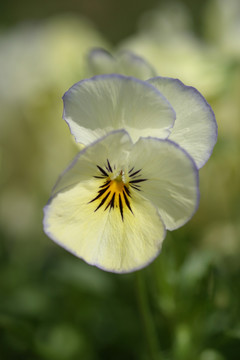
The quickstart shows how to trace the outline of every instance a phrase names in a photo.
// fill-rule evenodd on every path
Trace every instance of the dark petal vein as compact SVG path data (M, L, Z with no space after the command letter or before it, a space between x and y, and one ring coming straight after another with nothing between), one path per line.
M136 190L141 191L141 189L133 185L130 186Z
M109 160L107 158L108 167L108 169L111 173L112 171L112 170Z
M101 202L98 206L94 211L95 212L103 205L110 194L110 192L108 192L106 196L103 198Z
M107 209L110 205L110 209L114 208L114 205L115 193L114 193L111 199L108 204L104 210L108 210Z
M137 180L132 180L129 182L130 184L142 182L147 181L147 179L139 179Z
M127 206L132 213L133 213L133 212L130 205L129 201L124 191L123 190L124 199Z
M123 213L123 208L121 196L119 193L119 207L122 219L122 222L124 220Z
M110 184L111 181L109 180L107 181L102 185L98 188L103 188Z
M129 190L124 184L124 189L126 193L130 198L131 196L131 195Z
M98 195L93 199L88 203L90 203L96 200L100 197L107 191L110 186L109 184L107 187L103 189L98 191Z
M141 169L137 171L136 171L129 176L132 177L138 174L141 170Z
M97 166L100 171L104 176L108 176L108 175L105 170L104 170L99 166L97 164Z

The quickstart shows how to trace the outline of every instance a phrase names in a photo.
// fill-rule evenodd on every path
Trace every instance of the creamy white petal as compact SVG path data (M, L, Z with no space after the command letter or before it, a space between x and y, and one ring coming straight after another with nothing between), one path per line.
M146 80L157 75L155 70L146 60L139 56L129 51L121 51L116 57L118 73L137 78L142 80Z
M131 146L124 131L119 131L88 147L81 152L68 171L63 174L59 181L58 188L44 210L44 229L47 235L60 245L90 264L95 265L105 270L119 273L132 271L144 267L159 254L162 242L165 236L165 229L157 208L136 191L132 191L129 198L130 209L122 196L123 208L121 213L119 201L115 197L115 207L104 208L110 196L103 206L99 206L99 201L92 201L96 196L103 181L101 178L94 178L94 174L100 175L97 170L96 163L101 157L101 166L105 161L105 156L114 156L113 168L124 160L125 166L130 155L124 145ZM95 172L92 172L92 164L95 168ZM79 181L76 183L77 175ZM71 176L74 178L71 183Z
M177 143L187 151L192 157L196 163L198 168L201 168L209 158L217 139L217 125L213 111L202 95L194 88L189 86L185 86L182 82L177 79L159 77L147 80L152 84L166 97L173 107L176 112L176 120L169 139Z
M133 147L130 158L136 169L141 169L141 175L146 181L141 182L141 194L158 208L160 214L167 229L173 230L181 226L189 220L195 212L197 208L199 200L198 172L195 163L189 155L174 142L167 140L162 140L147 138L141 138Z
M65 94L63 98L64 104L64 110L63 117L68 124L72 133L77 141L86 145L106 134L110 131L124 128L128 131L133 141L137 141L140 136L155 136L161 138L165 138L171 133L169 129L173 126L175 118L175 113L168 101L164 97L155 87L148 83L137 79L115 74L110 75L101 75L81 81L69 89Z
M117 63L115 59L110 53L105 50L101 48L94 48L89 52L88 59L88 65L91 75L96 75L105 74L116 73Z
M91 50L88 57L88 65L91 75L109 74L114 73L130 76L143 80L148 79L157 75L155 69L146 61L141 57L129 51L121 51L114 56L105 50L101 48L96 48Z
M58 193L45 208L44 227L46 233L56 242L75 255L83 259L88 263L99 267L105 270L115 272L129 272L144 267L150 262L159 254L162 242L165 236L165 231L164 226L156 209L153 205L138 195L134 196L131 203L132 205L133 214L127 209L124 214L124 221L122 221L120 213L118 209L108 210L100 209L95 212L96 206L94 203L88 203L92 198L96 191L96 181L92 180L91 181L80 183L67 191Z

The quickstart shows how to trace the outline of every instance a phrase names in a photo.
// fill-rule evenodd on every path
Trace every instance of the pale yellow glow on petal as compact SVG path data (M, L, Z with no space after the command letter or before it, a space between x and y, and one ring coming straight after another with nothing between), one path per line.
M124 212L124 220L122 219L121 214L118 208L104 210L103 206L96 211L96 203L91 201L96 191L96 184L100 185L101 181L93 179L82 183L64 192L57 194L45 209L45 230L49 236L59 244L77 256L83 259L90 264L95 265L108 271L119 272L129 272L142 267L146 265L150 262L159 254L162 242L165 236L165 229L160 217L156 209L153 205L138 194L132 193L131 203L132 213L125 205Z

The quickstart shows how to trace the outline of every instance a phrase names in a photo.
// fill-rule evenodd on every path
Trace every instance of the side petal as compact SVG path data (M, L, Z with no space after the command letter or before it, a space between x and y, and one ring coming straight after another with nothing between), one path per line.
M208 160L213 150L213 148L217 140L217 125L213 111L202 95L194 88L189 86L185 86L180 80L176 79L161 77L157 77L147 81L156 87L166 97L173 107L176 112L176 120L169 139L177 143L189 153L196 163L198 168L201 168Z
M131 152L131 160L135 166L141 170L142 177L147 180L141 182L141 194L158 208L161 217L167 229L173 230L182 226L192 217L198 207L199 197L198 171L194 162L190 156L174 142L167 140L162 140L150 138L141 138L134 146Z
M155 87L146 82L133 78L115 74L109 75L101 75L85 80L79 82L69 89L63 97L64 107L63 117L68 124L72 133L77 141L86 145L105 135L110 131L125 128L128 132L134 142L141 136L156 136L160 138L166 138L169 134L175 119L175 113L168 101L164 97Z

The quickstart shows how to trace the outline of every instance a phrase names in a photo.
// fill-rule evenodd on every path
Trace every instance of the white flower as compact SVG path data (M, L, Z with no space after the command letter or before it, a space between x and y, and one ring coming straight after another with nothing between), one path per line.
M140 80L152 74L152 68L140 58L130 53L123 53L116 59L106 52L98 49L90 53L90 64L95 73L108 72L79 82L70 88L63 97L64 105L63 117L67 122L76 141L86 146L79 154L57 182L50 200L44 211L44 228L49 237L82 259L105 270L119 273L133 271L149 264L159 253L167 230L173 230L185 224L197 210L199 195L198 170L210 157L217 138L217 125L212 109L203 97L196 89L186 86L177 79L153 77L146 81Z
M214 114L210 106L203 97L195 88L186 86L177 79L158 77L152 78L146 82L135 78L117 74L105 74L81 81L69 89L63 97L64 105L64 111L63 116L77 142L87 145L105 135L110 131L125 128L135 143L141 136L150 136L162 139L169 138L185 149L192 157L199 168L204 165L210 156L217 139L217 126Z
M199 196L198 183L198 171L192 158L182 149L172 141L153 138L141 138L134 144L125 130L118 130L111 133L88 146L80 152L67 170L62 174L55 187L51 198L44 210L44 228L49 237L68 250L88 263L113 272L129 272L144 267L158 255L167 229L172 230L181 226L191 218L197 208Z

